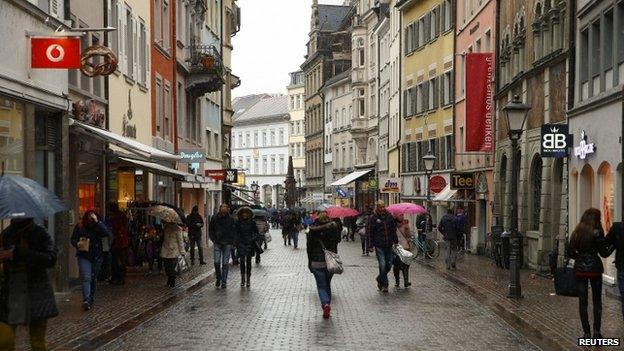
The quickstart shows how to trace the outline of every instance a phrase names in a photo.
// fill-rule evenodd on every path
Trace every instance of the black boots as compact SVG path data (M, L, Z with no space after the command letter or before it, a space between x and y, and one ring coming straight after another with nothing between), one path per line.
M247 274L246 279L246 287L250 287L250 274Z
M411 286L411 282L409 282L409 272L406 268L405 270L403 270L404 283L404 287L406 288L410 286Z
M246 282L245 277L243 274L241 277L241 281L240 286L243 287L244 287Z

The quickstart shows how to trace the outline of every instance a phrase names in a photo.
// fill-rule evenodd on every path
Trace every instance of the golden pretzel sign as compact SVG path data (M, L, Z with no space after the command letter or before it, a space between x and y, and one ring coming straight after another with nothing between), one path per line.
M100 45L93 45L84 50L81 56L81 67L80 69L82 73L89 77L100 76L105 76L109 75L115 71L118 64L118 60L117 58L110 48ZM103 63L95 64L88 61L92 58L98 57L99 56L103 57Z

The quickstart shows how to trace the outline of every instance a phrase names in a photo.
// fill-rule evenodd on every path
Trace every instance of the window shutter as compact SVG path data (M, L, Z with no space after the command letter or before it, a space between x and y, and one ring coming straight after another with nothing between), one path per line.
M447 17L445 15L448 10L446 4L447 4L445 0L443 0L440 5L440 9L439 11L440 15L439 18L442 19L438 21L438 27L441 33L442 33L446 30L444 22L445 23L444 19Z
M450 19L449 28L454 28L455 22L456 11L455 10L456 6L455 5L455 1L453 0L448 0L448 2L450 10Z
M107 8L107 16L108 20L107 25L110 26L115 26L111 23L112 17L112 0L107 0L106 4ZM112 49L112 41L111 39L114 34L114 32L108 32L107 37L106 46L107 46Z
M454 71L451 71L450 76L450 81L449 86L450 84L449 99L449 103L454 103L455 99L455 92L454 87L455 83L454 79L455 79Z
M406 27L404 31L405 38L404 45L404 53L407 54L409 53L409 31L410 27Z
M442 10L440 6L439 5L436 9L436 30L439 34L440 33L444 32L443 27L443 22ZM442 2L442 6L444 3L445 2Z
M441 75L437 77L438 83L437 81L438 95L438 100L439 106L443 106L444 104L444 74Z
M431 35L430 28L431 30L430 21L430 13L427 13L424 18L424 22L425 30L424 29L425 36L424 34L425 43L430 41L431 39Z
M419 36L419 30L418 32L419 26L419 21L415 21L412 28L413 32L414 43L413 44L413 48L416 49L420 47Z
M433 81L434 85L433 86L434 91L433 94L433 108L438 108L439 104L439 100L440 94L439 95L440 89L440 76L436 76Z
M119 55L120 71L123 73L127 73L127 59L126 52L127 40L125 40L126 36L126 18L125 9L122 2L117 3L118 7L118 29L116 32L120 34L118 37Z
M407 110L408 92L406 89L404 92L403 90L403 117L407 117L409 114Z

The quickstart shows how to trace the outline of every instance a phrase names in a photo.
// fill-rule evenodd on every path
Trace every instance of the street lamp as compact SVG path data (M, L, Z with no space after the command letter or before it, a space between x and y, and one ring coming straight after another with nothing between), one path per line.
M517 164L519 155L517 151L518 147L518 141L523 131L526 118L531 107L520 100L519 96L516 95L503 109L506 118L508 129L508 135L512 145L512 166L511 189L511 224L510 233L511 231L510 244L511 248L510 253L510 279L507 298L522 298L520 278L520 268L521 264L520 249L520 234L518 230L518 201L517 197L518 185L518 174L520 171Z
M424 157L423 155L422 159L424 164L426 177L427 177L427 211L426 226L425 230L427 235L431 231L430 210L431 195L430 190L430 181L433 170L436 157L432 154L430 148L428 152Z

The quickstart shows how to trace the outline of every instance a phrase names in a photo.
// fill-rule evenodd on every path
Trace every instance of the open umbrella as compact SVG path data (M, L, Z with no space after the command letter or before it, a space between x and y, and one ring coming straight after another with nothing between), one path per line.
M252 210L254 217L269 217L269 213L265 210L261 209L252 209Z
M68 206L52 192L35 181L31 179L13 175L0 175L0 219L19 218L43 218L48 217L56 213L69 210Z
M335 218L354 217L359 215L359 212L356 210L351 208L338 206L330 206L326 211L328 215L329 218Z
M397 204L390 205L386 208L393 216L397 216L403 214L423 214L427 212L425 208L419 205L411 203L399 203Z
M163 221L178 224L184 224L181 220L179 215L173 208L162 205L156 205L148 208L147 213L148 215L153 216L159 218Z

